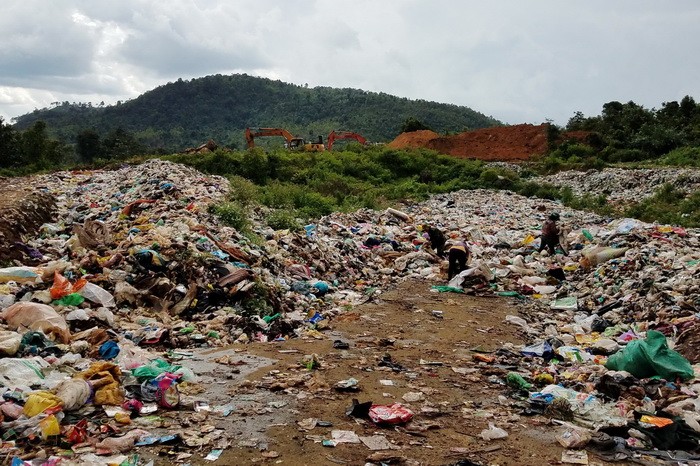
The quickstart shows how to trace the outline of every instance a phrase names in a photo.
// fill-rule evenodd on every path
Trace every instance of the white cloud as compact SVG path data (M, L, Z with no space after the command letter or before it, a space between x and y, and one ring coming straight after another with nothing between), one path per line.
M60 2L5 0L0 25L0 116L15 116L56 100L112 102L132 98L165 82L220 73L242 72L310 86L351 87L401 96L464 105L510 123L541 122L549 117L562 125L578 109L589 115L598 114L604 102L632 100L647 107L659 107L662 102L700 94L700 60L694 48L700 41L700 4L693 0L676 0L672 6L651 0L596 0L574 3L549 0L483 2L439 0L239 0L232 2L209 0L172 0L166 3L143 0L64 0Z

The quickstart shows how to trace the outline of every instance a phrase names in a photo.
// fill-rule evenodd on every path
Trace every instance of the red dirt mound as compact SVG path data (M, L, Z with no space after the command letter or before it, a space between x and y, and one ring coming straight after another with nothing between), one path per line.
M402 133L395 139L386 146L396 149L409 148L416 148L427 147L428 142L439 137L438 133L428 130L420 130L416 131Z
M521 124L510 126L487 128L464 132L456 135L440 136L431 131L420 131L401 134L388 145L393 148L416 147L425 147L446 154L461 158L471 158L485 160L514 161L530 159L534 155L544 154L547 148L546 125Z

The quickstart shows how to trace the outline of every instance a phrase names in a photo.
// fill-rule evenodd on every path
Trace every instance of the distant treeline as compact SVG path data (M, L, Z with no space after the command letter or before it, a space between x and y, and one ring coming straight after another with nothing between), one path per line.
M647 109L633 102L622 103L615 101L604 104L600 116L586 117L580 112L576 112L566 125L565 130L591 132L585 139L586 144L581 144L573 139L560 145L553 144L544 162L552 171L581 164L598 167L611 163L640 162L649 162L672 165L700 166L700 107L691 96L686 96L680 102L674 101L663 103L660 109ZM549 141L557 141L559 128L552 127Z
M111 105L82 103L56 102L49 108L38 110L15 118L17 130L25 130L41 119L46 122L52 136L68 144L77 144L79 135L92 130L102 141L118 130L130 135L146 152L177 153L189 147L195 147L212 139L220 146L235 149L245 149L244 131L246 127L282 127L297 136L311 140L335 130L353 131L361 134L371 142L388 142L396 137L403 122L412 116L437 132L454 132L500 125L500 121L463 106L402 98L386 94L347 88L308 87L240 74L236 75L215 75L189 80L180 80L160 86L132 100Z
M548 152L541 160L541 167L550 172L564 169L601 168L609 164L638 162L671 165L700 166L700 107L691 96L686 96L681 101L664 102L660 109L647 109L633 102L623 103L614 101L604 104L600 116L587 117L577 111L564 129L550 124L548 138L550 144ZM55 115L76 110L72 105L60 105L53 109L38 113L49 117L50 124L41 119L30 122L29 116L21 117L15 126L0 120L0 174L10 175L23 174L62 167L122 160L135 155L158 155L180 152L180 150L167 151L161 147L145 144L143 131L132 131L126 124L103 133L93 128L80 127L81 112L75 113L75 135L67 139L67 133L63 133L63 138L55 136L68 130L62 125L55 132L50 125L56 122ZM423 128L444 129L447 125L436 127L435 121L442 122L440 118L425 120L410 115L396 123L395 133ZM166 85L120 106L129 106L143 98L152 99L164 92L167 96L173 85L188 89L191 84L205 84L222 79L242 78L217 76L185 83ZM563 130L584 132L582 137L562 141L560 136ZM305 88L262 79L268 85L285 89L290 86L300 91L310 91ZM378 94L388 105L402 99ZM271 113L269 118L270 126L286 126L279 120L275 120ZM242 82L259 83L260 79L247 77ZM242 140L227 148L244 148ZM86 112L109 110L85 107ZM327 89L333 91L361 92L363 91ZM243 135L236 132L236 139L242 139ZM156 130L151 128L146 131L155 134ZM324 134L319 126L316 133ZM443 105L424 102L425 105ZM174 92L173 99L180 94Z

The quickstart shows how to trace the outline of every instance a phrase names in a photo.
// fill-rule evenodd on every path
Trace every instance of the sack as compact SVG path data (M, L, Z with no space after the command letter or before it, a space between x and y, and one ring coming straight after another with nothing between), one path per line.
M45 335L54 334L63 343L68 343L70 340L70 334L66 321L51 306L43 304L30 302L17 302L3 311L2 317L11 329L20 330L41 330Z
M629 248L595 247L582 253L583 256L580 262L584 268L591 268L615 258L623 257Z
M74 378L59 383L52 391L57 397L59 397L62 401L64 411L71 411L79 409L86 404L91 395L91 387L85 380Z
M6 331L2 330L0 333L0 355L5 356L14 356L19 350L22 338L22 335L16 332L12 331Z
M31 267L26 267L9 267L0 269L0 283L14 282L21 283L34 283L39 280L39 276L35 268Z
M694 371L689 362L679 353L669 348L666 341L666 337L660 332L653 330L648 330L646 339L632 341L622 350L609 357L605 365L607 369L618 371L626 371L638 378L645 378L657 375L667 380L672 381L679 377L685 381L694 377Z

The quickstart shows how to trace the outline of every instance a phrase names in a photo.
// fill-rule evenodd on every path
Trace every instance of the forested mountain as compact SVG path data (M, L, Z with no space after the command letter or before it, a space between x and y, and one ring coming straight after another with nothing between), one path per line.
M466 107L404 98L349 88L339 89L327 87L310 88L242 74L232 75L216 75L164 84L130 101L109 106L63 102L16 118L15 129L24 130L40 120L45 121L51 134L67 143L79 142L78 135L88 130L103 139L118 131L131 135L147 150L179 151L187 147L196 146L210 139L232 148L245 148L244 129L248 127L282 127L299 136L309 139L328 134L332 129L359 132L372 142L388 142L399 134L402 123L412 117L438 132L455 132L498 125L498 121Z

